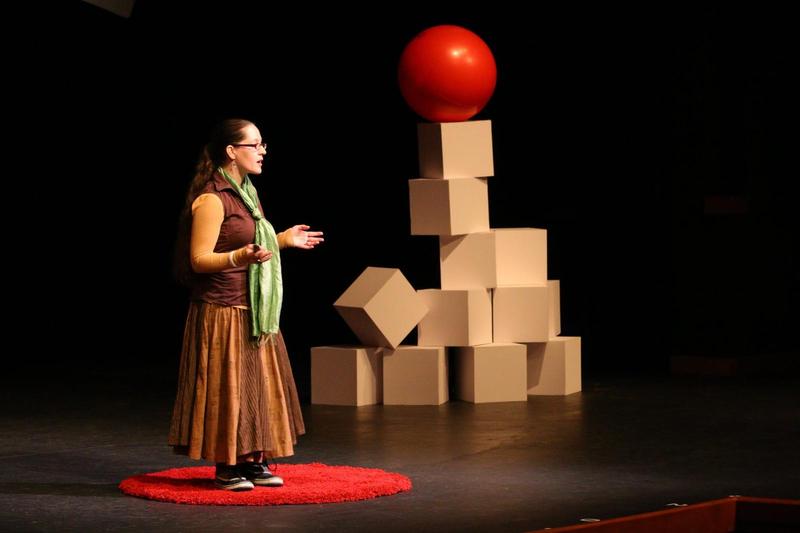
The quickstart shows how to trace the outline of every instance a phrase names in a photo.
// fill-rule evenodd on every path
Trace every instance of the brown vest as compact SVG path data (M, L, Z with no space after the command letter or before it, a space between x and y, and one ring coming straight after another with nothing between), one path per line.
M215 253L228 253L255 241L255 221L236 191L219 173L215 173L200 194L211 193L219 197L224 207L224 218L220 229L220 233L214 249ZM195 274L191 295L192 300L228 306L239 305L249 305L248 298L247 265L228 269L221 272L206 274ZM263 212L259 201L259 209Z

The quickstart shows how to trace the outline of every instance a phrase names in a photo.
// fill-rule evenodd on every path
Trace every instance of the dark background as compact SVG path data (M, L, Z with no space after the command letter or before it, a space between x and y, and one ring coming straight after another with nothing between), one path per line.
M792 187L798 168L790 154L797 122L793 117L795 48L787 12L758 10L544 6L509 7L491 2L480 7L387 3L357 9L331 5L214 2L211 7L139 0L129 20L76 1L47 68L64 74L46 79L55 86L53 133L70 149L69 165L44 190L58 215L55 246L66 258L48 295L44 328L32 334L59 341L19 367L43 366L100 375L128 372L162 380L175 380L187 297L170 274L177 219L197 156L214 122L232 115L254 120L270 147L263 174L255 180L267 215L278 231L300 222L325 231L326 244L313 252L290 250L283 254L285 295L282 325L302 399L309 399L309 347L357 341L331 304L367 266L399 267L415 288L438 287L438 250L436 237L410 236L407 180L417 177L416 124L421 120L405 104L396 85L396 66L404 46L419 32L435 24L461 24L484 38L496 57L499 78L493 98L476 119L492 119L496 173L489 181L491 227L538 227L548 229L549 279L561 279L562 334L582 336L584 376L605 373L666 372L671 355L754 356L797 352L798 265Z

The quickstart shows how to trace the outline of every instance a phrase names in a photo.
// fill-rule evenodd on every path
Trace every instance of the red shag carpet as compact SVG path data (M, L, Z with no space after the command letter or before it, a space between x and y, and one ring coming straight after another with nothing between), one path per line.
M185 504L210 505L270 505L328 503L369 499L410 490L413 485L408 477L378 469L343 466L331 466L320 463L303 464L280 464L274 473L284 479L284 487L257 487L251 491L235 492L215 488L213 483L215 471L213 466L179 468L135 476L125 479L118 487L126 494L154 500Z

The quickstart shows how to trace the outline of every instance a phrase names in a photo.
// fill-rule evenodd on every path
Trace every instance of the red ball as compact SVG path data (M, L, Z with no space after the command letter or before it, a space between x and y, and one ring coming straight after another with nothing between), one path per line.
M496 84L496 64L492 53L484 41L474 33L462 27L451 25L440 25L425 30L411 40L401 55L398 71L398 79L402 95L410 107L419 115L433 122L451 122L467 120L479 112L490 99Z

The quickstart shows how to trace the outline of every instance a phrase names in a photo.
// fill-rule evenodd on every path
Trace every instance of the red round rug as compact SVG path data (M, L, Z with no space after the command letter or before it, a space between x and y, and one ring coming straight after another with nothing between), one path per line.
M378 469L343 466L331 466L320 463L298 464L282 464L273 472L284 479L284 487L257 487L251 491L235 492L215 488L213 484L215 468L211 466L176 468L127 478L118 486L123 492L130 495L154 500L185 504L210 505L273 505L323 503L363 500L410 490L413 485L407 476Z

